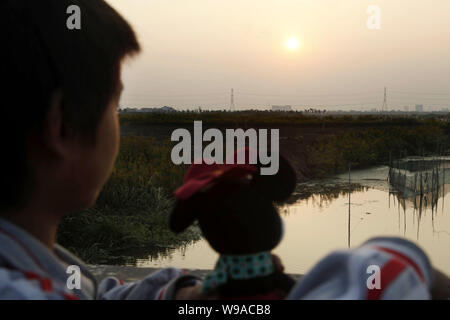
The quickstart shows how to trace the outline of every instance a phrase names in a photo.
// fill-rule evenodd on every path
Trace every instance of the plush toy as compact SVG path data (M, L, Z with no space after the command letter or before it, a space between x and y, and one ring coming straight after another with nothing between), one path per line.
M182 186L175 191L176 203L169 220L170 228L178 234L197 221L205 239L220 256L213 271L205 277L201 290L204 297L213 296L222 299L283 299L295 283L293 279L283 273L278 260L270 253L281 241L283 234L283 222L274 204L285 201L293 192L296 182L295 172L286 159L280 156L279 169L275 175L260 175L261 164L249 164L250 151L246 149L233 154L236 161L239 152L245 152L245 164L239 164L194 164L189 167Z

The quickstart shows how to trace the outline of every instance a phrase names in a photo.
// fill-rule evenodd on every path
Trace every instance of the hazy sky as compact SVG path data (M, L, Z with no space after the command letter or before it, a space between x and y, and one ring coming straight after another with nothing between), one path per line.
M396 109L405 105L423 104L436 107L450 106L450 0L242 0L236 1L214 0L107 0L134 26L143 48L143 53L124 67L123 76L125 87L121 105L145 107L168 105L178 107L230 107L230 89L234 87L236 108L282 104L301 106L327 105L332 110L344 105L351 107L382 107L384 86L388 87L388 106ZM366 12L369 5L378 5L381 9L381 30L369 30L366 25L369 16ZM299 47L293 51L286 48L286 41L290 38L298 39Z

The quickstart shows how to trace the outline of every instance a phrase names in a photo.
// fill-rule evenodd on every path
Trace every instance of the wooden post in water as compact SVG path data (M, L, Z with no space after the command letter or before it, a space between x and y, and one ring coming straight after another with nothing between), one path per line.
M432 217L434 213L434 209L435 193L435 177L436 173L435 172L435 163L433 162L432 172L431 177L431 199Z
M351 187L350 182L351 184L350 175L351 169L351 165L349 162L349 167L348 180L349 184L348 189L348 199L349 203L348 208L348 248L350 248L350 235L351 217L351 207L350 209L351 203Z
M392 165L391 150L389 152L389 167L388 180L391 181Z
M445 187L446 183L445 176L446 167L447 166L443 165L443 180L442 187L443 185L442 195L443 193L442 202L442 212L444 212L445 191Z

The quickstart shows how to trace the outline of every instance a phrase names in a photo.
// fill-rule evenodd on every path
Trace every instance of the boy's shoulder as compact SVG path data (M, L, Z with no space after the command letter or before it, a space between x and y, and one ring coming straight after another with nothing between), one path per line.
M63 285L59 284L48 278L45 278L33 273L14 270L1 266L0 267L0 299L5 300L53 300L76 299L78 298L76 296L66 291Z
M94 292L95 283L84 290L70 290L67 285L68 275L66 270L68 265L74 264L78 264L84 269L82 263L72 257L67 251L56 245L53 252L24 230L17 226L5 220L0 218L0 299L73 299L78 298L83 299L87 299L93 296Z

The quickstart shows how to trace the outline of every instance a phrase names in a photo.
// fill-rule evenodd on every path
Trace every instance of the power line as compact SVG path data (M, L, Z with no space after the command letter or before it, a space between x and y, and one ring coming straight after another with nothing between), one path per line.
M274 97L286 97L295 98L316 97L330 97L347 96L376 95L380 92L373 91L363 92L343 93L334 94L330 93L326 93L320 94L322 93L310 94L311 93L305 94L275 94L265 93L263 94L259 93L255 93L241 92L239 91L234 93L241 95L253 96Z
M205 96L224 95L224 96L228 95L228 92L224 92L196 93L171 93L163 94L143 93L127 93L127 92L122 95L124 96L137 96L156 97L160 97L164 98L169 97L182 97L201 96Z
M230 100L231 98L230 105L230 111L234 111L235 110L234 97L234 90L232 87L231 91L231 95Z
M303 94L255 93L243 91L236 91L232 88L228 93L222 92L182 93L168 93L164 95L156 95L149 93L143 93L123 94L121 101L121 105L132 104L143 106L146 105L167 105L171 104L180 106L185 105L219 105L224 106L229 104L229 110L235 110L235 96L241 97L241 103L250 106L266 107L270 104L266 102L276 100L278 104L288 104L293 106L316 107L374 107L379 106L380 96L374 91L339 93L326 93L322 94L316 93ZM408 105L418 103L431 107L445 107L450 105L450 93L423 93L389 90L389 97L390 101L394 101L394 105ZM382 111L388 111L388 98L387 87L384 87Z
M384 97L383 101L382 110L383 112L387 110L387 89L388 88L384 87Z
M434 92L436 93L428 92L429 93L423 92L413 92L399 91L391 90L390 92L398 94L413 95L445 95L450 96L450 92L446 93L442 92L438 93Z

